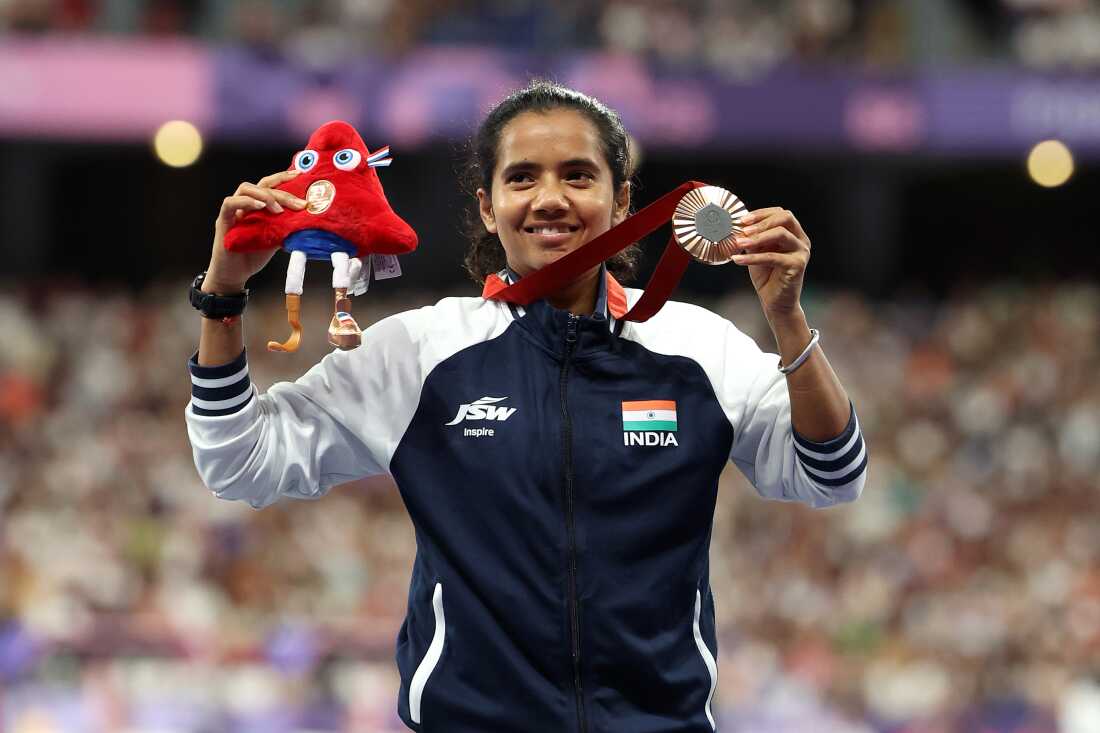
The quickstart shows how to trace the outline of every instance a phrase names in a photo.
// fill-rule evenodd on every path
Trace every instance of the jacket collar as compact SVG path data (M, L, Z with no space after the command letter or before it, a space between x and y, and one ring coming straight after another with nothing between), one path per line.
M618 321L627 313L627 299L624 288L607 270L605 265L601 265L602 276L600 283L594 315L598 314ZM486 279L482 294L483 298L494 298L488 294L502 282L507 285L515 282L520 278L510 268L506 267L498 273L491 274Z
M577 336L574 353L578 356L597 350L604 351L617 339L616 328L620 318L626 313L627 298L624 289L607 271L602 264L595 309L590 316L572 316L568 312L554 308L545 299L537 300L525 306L507 303L517 323L525 333L543 348L558 357L566 351L566 335L573 327ZM488 293L496 291L503 285L511 284L519 279L515 272L506 267L498 273L488 276L482 298L495 299ZM574 318L575 322L571 328L570 323Z

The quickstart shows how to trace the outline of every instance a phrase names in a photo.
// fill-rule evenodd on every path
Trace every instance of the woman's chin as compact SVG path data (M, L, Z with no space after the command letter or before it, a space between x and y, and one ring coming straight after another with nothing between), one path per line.
M536 251L529 253L529 255L519 268L514 267L512 268L522 275L526 271L532 271L540 269L566 256L578 248L570 243L552 247L543 247Z
M554 247L546 247L541 250L539 254L539 258L544 265L562 258L574 251L577 247L569 243L565 243Z

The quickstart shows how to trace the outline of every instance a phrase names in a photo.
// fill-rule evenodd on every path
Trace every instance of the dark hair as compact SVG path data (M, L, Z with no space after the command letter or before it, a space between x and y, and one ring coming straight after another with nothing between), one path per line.
M617 194L623 184L629 184L633 171L628 136L617 113L592 97L550 81L534 80L525 88L515 91L490 110L470 142L461 176L466 193L475 198L478 187L491 193L493 173L496 167L500 137L505 126L518 115L527 112L546 112L561 108L576 110L593 123L599 136L601 148L612 174L613 190ZM506 264L505 253L498 237L487 232L476 207L466 209L465 228L469 243L464 262L466 270L479 284L488 276L504 268ZM628 281L636 274L639 251L637 245L632 245L606 261L609 271L622 282Z

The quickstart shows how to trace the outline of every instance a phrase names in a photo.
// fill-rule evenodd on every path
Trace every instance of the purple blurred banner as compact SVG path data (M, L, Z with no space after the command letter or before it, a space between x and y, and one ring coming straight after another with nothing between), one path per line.
M297 144L323 121L341 117L353 123L371 141L409 147L467 137L486 107L533 76L551 78L593 94L620 111L629 130L648 148L724 151L845 152L1017 156L1039 140L1057 136L1082 157L1100 157L1100 76L1048 76L1011 69L936 71L888 78L838 69L780 68L752 81L734 81L707 74L659 68L631 56L579 53L549 58L475 47L427 47L398 61L357 57L336 68L312 68L274 49L210 48L182 42L46 40L0 42L0 136L81 139L144 139L165 119L191 119L212 139Z
M147 140L165 120L186 119L205 129L212 118L212 56L206 48L189 42L138 40L125 42L84 39L65 40L5 40L0 43L0 134L9 137L76 139Z

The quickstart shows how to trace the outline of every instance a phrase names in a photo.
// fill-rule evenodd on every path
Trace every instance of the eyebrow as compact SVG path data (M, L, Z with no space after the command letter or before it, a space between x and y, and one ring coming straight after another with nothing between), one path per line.
M513 174L519 172L528 171L541 167L533 161L520 161L510 164L501 171L501 177L506 179ZM596 161L585 157L574 158L561 162L560 167L568 168L579 167L585 167L597 170L599 167Z

